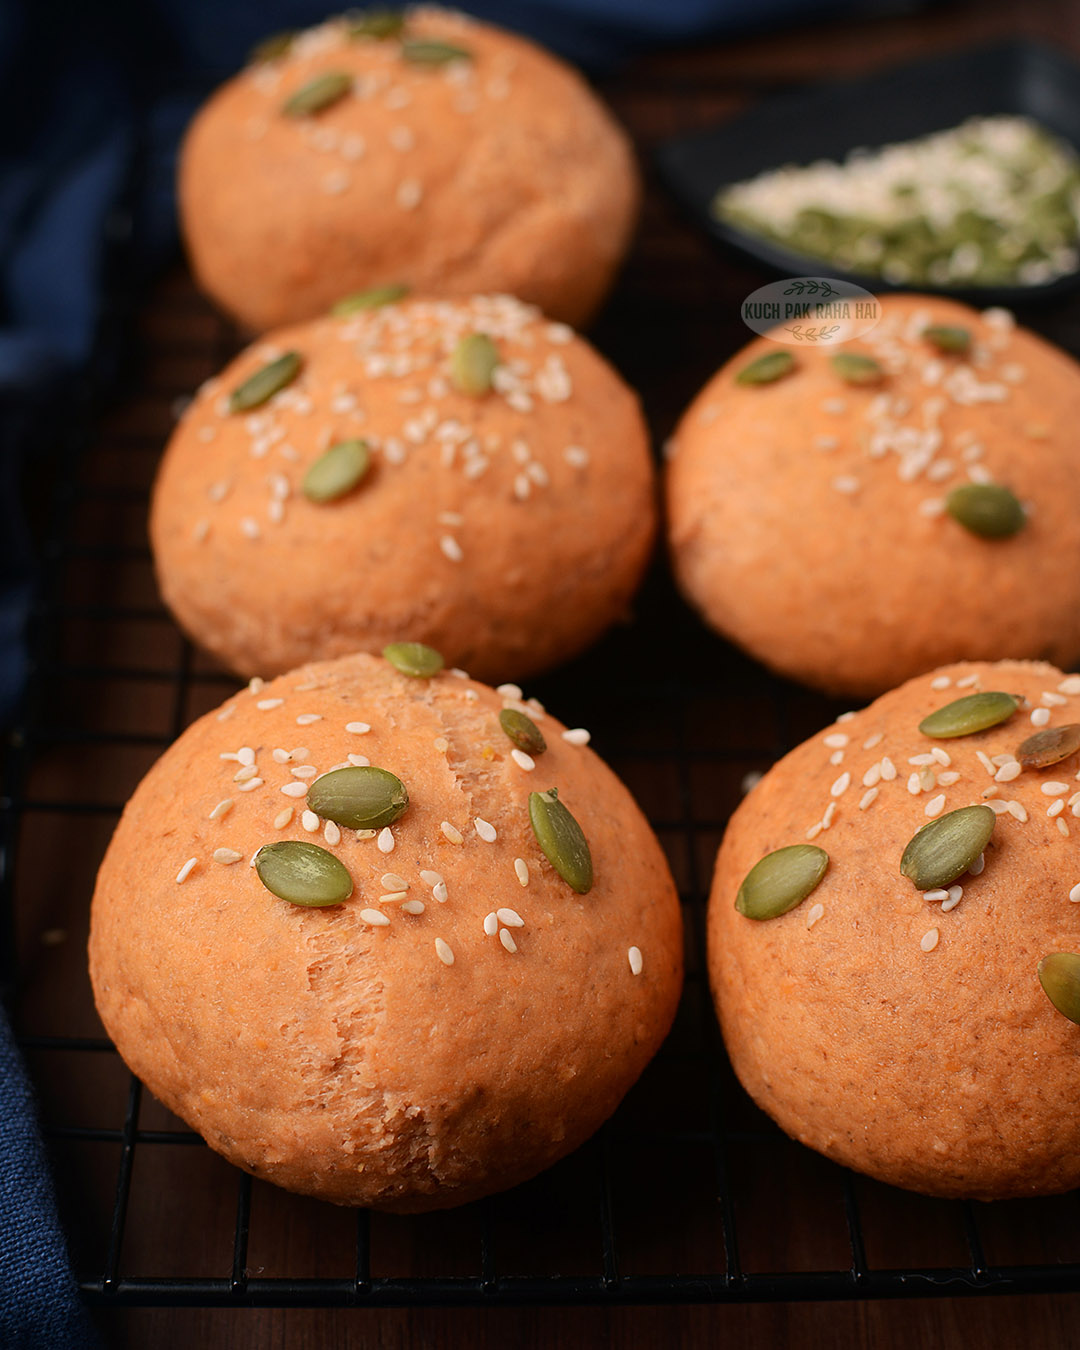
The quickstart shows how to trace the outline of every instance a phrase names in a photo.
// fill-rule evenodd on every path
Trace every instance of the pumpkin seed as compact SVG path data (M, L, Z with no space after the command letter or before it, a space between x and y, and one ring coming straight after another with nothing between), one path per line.
M1009 489L999 484L971 482L952 489L945 498L945 509L959 523L971 532L985 538L1004 538L1012 536L1024 526L1026 518L1022 505Z
M966 736L982 731L1006 721L1020 705L1021 700L1016 696L1000 691L983 691L962 697L947 704L930 714L919 723L919 731L929 737L946 739Z
M239 385L230 395L228 405L229 413L243 412L257 407L268 401L273 395L290 384L299 372L302 364L302 357L296 351L289 351L262 367Z
M922 336L944 353L964 354L971 348L971 332L962 326L932 325L923 330Z
M394 303L409 294L409 286L402 283L389 283L349 295L335 304L331 311L332 316L345 317L361 312L373 310Z
M996 815L988 805L974 805L949 812L923 826L908 843L901 858L900 871L921 891L937 889L950 885L966 872L988 845L996 822Z
M499 351L492 339L485 334L473 333L462 338L454 349L451 359L451 377L453 385L461 392L477 398L491 391L493 371L500 364Z
M538 756L546 750L546 741L539 729L531 719L519 710L512 708L503 708L499 715L500 726L515 746L531 756Z
M1043 957L1038 964L1038 976L1043 989L1050 1001L1060 1013L1074 1023L1080 1023L1080 955L1069 952L1056 952Z
M553 788L543 793L531 792L528 801L529 814L534 836L551 865L564 881L578 894L586 894L593 886L593 868L590 850L584 834L576 819L558 798L557 789Z
M348 36L353 39L369 38L384 40L398 36L403 30L405 23L405 11L389 8L375 8L370 10L350 12L346 16Z
M408 793L403 783L390 771L374 766L362 766L333 770L314 780L307 791L307 806L322 818L331 820L340 825L356 829L380 829L393 823L406 811L409 803Z
M370 459L368 447L364 440L354 439L335 444L309 466L302 482L302 491L309 500L316 503L327 503L338 499L353 489L362 479L368 470Z
M352 877L338 858L319 846L304 841L284 840L264 846L256 855L255 870L264 887L276 896L293 904L308 907L320 907L339 904L349 898L353 890Z
M341 100L352 88L353 78L349 73L341 71L328 71L320 74L305 83L288 98L282 106L283 115L295 118L306 117L322 111Z
M415 642L403 642L390 645L384 648L383 655L401 674L417 678L430 678L437 674L444 666L444 659L436 650L424 644Z
M1024 769L1039 769L1051 766L1063 760L1080 749L1080 724L1066 724L1056 727L1049 727L1037 732L1022 742L1016 752L1016 756Z
M847 383L860 386L880 383L884 376L884 369L876 360L863 354L844 352L839 352L830 357L830 364L836 374Z
M795 368L795 358L791 352L782 350L768 353L754 360L737 374L735 382L741 385L758 385L772 383L792 372Z
M416 38L403 40L401 52L403 59L412 64L437 66L456 61L467 61L472 59L472 52L459 46L433 39Z
M829 865L829 856L824 850L812 844L798 844L784 847L769 853L752 868L743 881L736 896L735 907L744 916L758 921L778 917L799 905L820 883Z
M262 40L252 49L248 60L251 64L268 62L287 54L297 34L297 30L286 30L271 35Z

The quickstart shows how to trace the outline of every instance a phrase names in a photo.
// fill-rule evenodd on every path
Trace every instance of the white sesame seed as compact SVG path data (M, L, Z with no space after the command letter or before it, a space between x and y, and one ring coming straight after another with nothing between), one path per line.
M870 750L875 748L880 744L883 739L883 733L879 732L875 732L864 741L862 748L865 750Z
M273 822L275 829L282 829L288 826L292 821L294 814L294 809L291 807L287 807L276 815Z
M923 899L930 902L946 901L949 897L949 893L948 889L932 889L923 893Z
M893 781L897 776L897 771L890 758L886 756L881 759L881 777L883 781Z
M951 686L951 678L945 675L934 678L931 682L931 688L935 690L943 690Z
M1056 817L1062 813L1065 807L1064 799L1059 799L1051 803L1047 810L1047 816L1051 818Z
M947 888L948 901L955 905L963 897L963 887L957 883Z
M402 877L398 874L387 872L382 875L381 880L381 884L386 891L407 891L409 887L409 883Z
M241 783L253 778L257 775L258 771L255 765L245 765L236 772L233 777L233 781Z
M1043 691L1041 695L1041 700L1043 704L1050 707L1065 706L1068 702L1067 698L1058 693L1050 691Z
M969 867L968 872L970 876L977 876L981 874L985 867L985 854L980 854L978 859Z
M246 793L255 790L264 785L264 780L260 777L254 776L239 784L239 791Z
M845 753L843 750L837 750L832 753L829 758L829 761L832 766L838 766L844 761Z
M247 767L254 766L256 762L256 755L254 749L245 745L236 752L236 758L243 766Z
M866 810L876 799L879 794L879 788L873 786L865 793L860 800L859 805L859 810Z
M441 882L432 887L432 897L439 903L446 903L448 896L448 889L445 882Z
M288 763L291 757L289 752L282 748L275 748L272 753L272 757L276 763L281 764Z
M436 938L434 944L437 956L445 965L449 966L454 963L454 953L448 944L441 938Z
M261 536L261 530L257 521L251 517L243 517L240 522L240 527L243 534L250 540L258 540Z
M395 844L395 840L389 825L380 831L377 837L377 846L380 852L387 854L393 851Z
M474 821L474 825L477 835L485 842L492 843L497 839L497 831L489 822L481 818L477 817Z
M948 767L952 762L950 757L946 751L940 747L934 747L931 752L932 757L943 766Z
M961 774L956 771L950 771L938 775L938 784L941 786L950 786L960 780Z
M522 886L528 886L530 878L529 868L525 860L519 857L514 860L514 868L517 878Z
M907 790L913 795L918 795L922 791L920 776L918 772L913 772L909 777L907 783Z
M929 817L935 817L940 814L944 807L946 798L943 793L936 796L927 802L924 808L924 813Z
M439 546L442 552L447 559L453 562L462 562L464 553L459 543L453 536L445 535L439 540Z
M919 766L920 767L929 765L935 762L934 756L928 752L923 754L918 754L909 758L907 762L911 765Z
M376 837L377 831L373 829L363 828L365 829L359 829L355 832L357 840L362 842L367 841Z
M366 908L359 911L359 919L363 922L372 926L388 926L390 922L389 916L378 910Z
M1008 812L1009 803L1003 800L988 800L986 804L989 805L996 815L1001 815ZM984 792L983 797L987 796Z
M1022 771L1022 766L1018 761L1013 760L1002 765L996 771L994 776L996 781L1002 783L1011 781L1018 777Z
M422 199L423 193L423 185L418 179L405 179L399 185L396 194L397 205L404 210L412 210L418 207Z
M843 794L850 786L851 778L851 774L845 771L842 775L835 780L830 789L830 794L833 798L837 798Z
M1047 725L1050 719L1050 710L1045 707L1037 707L1030 713L1030 720L1031 724L1037 727L1041 727Z
M951 897L942 902L941 909L941 913L948 913L958 905L962 897L958 896L955 899Z
M830 733L823 738L823 744L831 749L841 749L847 746L849 742L849 738L847 734L843 733Z
M397 904L403 902L407 897L407 892L401 889L380 894L379 901L380 904Z
M966 688L975 686L979 681L980 677L978 673L974 673L956 680L956 688Z
M805 836L807 840L814 840L822 831L822 826L821 822L815 822L806 832Z
M588 745L591 739L591 734L585 728L576 728L567 730L562 733L562 737L565 741L574 746L579 747Z
M282 705L284 700L280 698L266 699L257 701L256 706L259 710L266 711L272 710Z
M449 749L449 741L444 736L439 736L434 739L432 743L435 750L441 754L445 754Z
M213 857L214 861L224 865L232 864L240 860L244 855L234 850L222 847L214 850Z
M310 725L322 720L322 715L313 713L297 715L296 724L299 726L305 726Z
M514 761L523 771L530 772L534 770L536 766L533 758L523 751L515 747L511 752L511 757Z
M309 764L294 765L290 770L290 774L299 779L309 779L314 777L318 772L316 766Z
M930 952L938 945L939 935L939 930L936 928L932 928L925 933L920 941L920 947L925 952Z
M637 976L642 972L643 966L643 958L640 949L636 946L631 946L628 950L628 962L632 975Z
M281 786L280 791L286 796L299 798L306 795L307 789L307 785L302 781L297 781L293 780Z
M1059 816L1056 821L1056 824L1059 831L1065 838L1069 837L1069 828L1067 823L1064 818Z
M224 816L232 807L234 803L232 799L224 799L217 804L209 814L209 820L216 820Z
M496 913L498 918L501 923L509 927L523 927L525 922L517 912L511 908L499 908Z
M851 475L839 475L832 480L832 486L835 491L847 495L851 495L858 492L860 485L859 479Z
M564 449L563 454L564 460L572 467L580 469L586 467L589 462L589 456L588 451L581 447L577 446L569 446Z
M880 780L882 771L880 763L874 763L863 775L862 786L869 788L875 787Z
M217 713L216 721L222 722L230 718L235 712L236 707L235 703L229 703Z
M1058 691L1065 695L1072 696L1080 694L1080 674L1072 674L1067 676L1057 687Z
M823 829L827 830L831 825L838 805L833 801L828 805L821 822Z
M1028 819L1028 813L1021 803L1017 801L1009 801L1006 805L1007 811L1012 815L1021 823L1026 823Z
M439 872L425 869L420 871L419 875L426 885L433 887L442 883L444 880L443 876Z
M977 750L976 754L983 766L991 776L995 776L996 772L996 767L991 759L982 750Z
M1058 781L1049 781L1041 783L1041 791L1044 795L1051 796L1062 796L1069 792L1069 784Z
M182 866L179 870L176 876L176 883L182 884L197 865L198 861L197 857L190 857Z
M337 845L341 839L341 832L339 827L333 820L327 820L323 829L323 833L325 841L328 845L333 846Z
M372 729L368 723L358 722L350 722L346 724L346 731L353 734L366 734Z
M522 700L523 694L521 687L513 683L504 683L497 686L496 691L502 698L518 701Z
M494 936L498 931L499 926L497 915L494 911L486 915L483 924L484 933L488 936Z
M365 767L370 765L370 761L368 757L352 753L347 756L348 765L354 767Z
M512 954L516 953L518 949L515 940L507 929L501 929L499 932L499 938L501 943L505 950Z
M824 905L817 901L810 909L807 915L806 926L809 931L824 915Z
M1073 903L1080 903L1080 882L1069 891L1069 900Z
M301 815L301 822L302 828L311 833L319 832L320 824L319 818L316 813L310 810L304 810Z
M416 899L404 901L401 906L402 911L411 915L418 915L424 913L426 908L423 902Z
M451 843L458 844L463 843L463 836L459 830L451 823L445 820L440 824L440 828L443 834Z

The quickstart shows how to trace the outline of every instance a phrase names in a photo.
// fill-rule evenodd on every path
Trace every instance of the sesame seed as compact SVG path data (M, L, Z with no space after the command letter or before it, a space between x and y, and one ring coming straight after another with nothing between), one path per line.
M939 676L931 681L931 688L935 690L943 690L949 688L952 682L950 677L946 676Z
M400 889L392 891L379 895L379 904L396 904L404 901L407 897L407 891Z
M924 754L918 754L909 758L907 762L911 765L920 766L920 767L929 765L935 762L933 754L926 753Z
M947 767L952 764L951 758L945 750L939 747L934 747L931 753L932 757L940 764Z
M977 750L976 754L983 766L991 776L995 776L996 772L996 767L989 757L982 750Z
M1080 903L1080 882L1069 891L1069 900L1073 903Z
M932 889L923 893L924 900L931 902L944 901L949 898L949 893L948 889Z
M1057 693L1050 691L1043 691L1041 695L1041 700L1043 704L1051 707L1067 705L1067 698Z
M445 535L439 540L439 546L442 552L447 559L453 562L462 562L464 553L458 541L453 536Z
M176 876L176 883L182 884L197 865L198 861L197 857L191 857L181 867Z
M917 772L913 772L909 777L907 783L907 790L913 795L918 795L922 791L920 776Z
M376 838L377 830L365 828L356 830L356 836L357 840L363 842L371 839Z
M243 855L237 851L227 848L219 848L214 851L213 856L214 861L224 865L232 864L240 860Z
M463 842L463 836L459 830L451 823L445 820L440 824L440 828L443 834L451 843L460 844Z
M823 829L827 830L831 826L837 807L836 801L830 803L825 812L821 822Z
M497 839L497 832L495 827L485 820L478 817L474 821L474 825L477 835L485 842L492 843Z
M267 711L275 709L283 704L284 700L280 698L266 699L260 700L256 703L256 707L260 710Z
M859 490L860 484L858 478L850 475L839 475L832 480L832 487L838 492L847 495L855 494Z
M805 835L806 839L811 841L817 837L822 831L823 826L820 821L808 828Z
M418 915L424 913L425 909L424 903L416 899L412 899L404 902L401 906L402 911L411 915Z
M280 791L285 795L291 797L301 797L306 795L307 789L307 785L302 781L293 780L281 786Z
M254 541L259 539L261 535L261 531L258 523L253 517L243 517L240 522L240 528L244 535L249 539Z
M354 734L365 734L371 731L370 725L364 722L355 721L347 723L345 728L347 732Z
M1007 813L1009 805L1010 804L1002 800L988 800L987 803L997 816ZM986 795L984 792L984 799Z
M562 738L568 743L577 747L582 747L588 745L591 739L591 734L585 728L576 728L567 730L562 733Z
M306 726L322 720L321 714L311 713L298 715L295 723L299 726Z
M881 780L881 767L880 763L876 763L867 770L863 776L862 783L864 787L870 788L874 787Z
M242 782L239 787L239 792L250 792L264 785L264 780L260 777L251 777L246 781Z
M236 754L236 758L243 766L248 767L253 766L256 761L256 755L254 749L245 745L239 749Z
M941 786L949 786L959 781L961 776L959 772L954 771L950 771L938 775L938 784Z
M1057 686L1058 692L1070 696L1080 694L1080 674L1070 674Z
M979 673L975 673L956 680L956 688L965 688L972 687L977 684L980 678Z
M1021 823L1026 823L1028 819L1028 813L1021 803L1017 801L1009 801L1006 805L1007 811L1012 815Z
M536 768L535 760L523 751L515 747L511 752L511 757L514 761L523 771L530 772Z
M433 887L442 883L444 878L439 872L431 870L421 870L419 874L422 880L428 885Z
M563 454L564 460L572 467L581 469L586 467L589 462L589 454L584 448L577 446L569 446L564 449Z
M494 911L486 915L483 924L484 933L488 936L494 936L498 931L499 926L497 915Z
M1022 766L1018 761L1013 760L1002 765L996 771L994 776L996 781L1002 783L1011 781L1018 777L1022 771Z
M398 874L387 872L382 875L381 880L381 885L388 891L407 891L409 887L409 883L402 877Z
M320 823L319 818L316 813L310 810L304 810L301 816L301 824L304 829L309 832L314 833L319 830Z
M442 938L436 938L434 942L435 950L438 957L445 965L449 966L454 963L454 954L451 948Z
M405 179L399 185L396 194L397 205L404 210L412 210L418 207L422 199L423 193L423 185L418 179Z
M954 905L959 902L963 895L963 887L957 883L947 888L948 901Z
M224 799L217 804L210 813L208 819L213 820L221 818L231 809L234 803L232 799Z
M365 767L370 765L370 761L368 757L356 754L350 753L347 758L348 765L355 767Z
M978 859L969 867L968 872L970 876L977 876L981 874L985 867L985 854L980 854Z
M811 907L807 915L806 926L809 931L824 915L824 907L819 901Z
M920 947L925 952L930 952L938 945L939 935L939 930L936 928L932 928L925 933L920 941Z
M960 902L961 897L959 896L954 899L951 897L942 902L941 909L941 913L947 913L952 911Z
M277 829L282 829L288 826L292 821L294 814L294 810L291 806L281 811L274 819L273 825Z
M449 741L444 736L438 736L433 741L433 747L439 754L445 754L449 749Z
M281 764L287 763L291 757L288 751L282 748L275 748L272 753L272 757L276 763Z
M501 923L509 927L523 927L525 922L517 912L511 908L501 908L496 911L498 919Z
M865 750L870 750L877 747L883 739L883 734L880 732L875 732L864 741L862 748Z
M1047 810L1047 817L1054 818L1061 814L1065 807L1065 802L1061 798L1051 803Z
M1044 795L1051 796L1062 796L1069 792L1069 784L1058 781L1049 781L1041 784L1041 791Z
M883 781L893 781L897 776L897 771L890 758L886 756L881 759L881 777Z
M511 683L504 683L496 687L496 692L505 699L510 699L520 701L523 697L523 691L517 684Z
M229 703L217 713L216 721L223 722L233 715L236 707L235 703Z
M258 771L255 765L244 765L233 775L233 781L242 783L256 776Z
M1037 727L1041 727L1047 725L1050 719L1050 710L1045 707L1037 707L1030 713L1030 720L1031 724Z
M515 940L507 929L501 929L499 932L499 938L501 943L505 950L512 954L517 952L518 949Z
M866 810L876 799L879 793L879 788L872 786L863 796L860 800L859 805L859 810Z
M941 793L936 796L926 803L924 809L924 813L929 817L936 817L943 810L945 803L945 794Z
M337 845L341 839L341 832L339 827L333 820L327 820L323 829L323 833L325 841L328 845L333 846Z
M318 772L316 766L307 764L293 766L290 770L290 774L299 779L308 779L314 777Z
M393 851L395 844L395 839L389 826L382 829L378 834L377 839L377 846L380 852L387 854Z
M363 922L372 926L388 926L390 922L390 917L378 910L366 908L359 911L359 919Z
M439 903L446 903L448 896L448 890L445 882L441 882L432 887L432 897Z
M833 798L837 798L843 794L850 785L851 779L851 773L845 772L835 780L830 789L830 794Z
M1059 831L1065 838L1069 837L1069 828L1067 823L1064 818L1059 816L1056 821L1056 824Z
M847 746L849 742L849 737L844 733L831 733L823 738L824 745L832 749L841 749Z
M517 878L522 886L528 886L530 878L529 868L525 860L519 857L514 860L514 868Z

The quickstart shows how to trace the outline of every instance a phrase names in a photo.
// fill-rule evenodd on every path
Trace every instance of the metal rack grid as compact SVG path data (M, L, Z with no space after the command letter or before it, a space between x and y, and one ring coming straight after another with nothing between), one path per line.
M747 1102L725 1062L703 972L703 921L711 858L744 779L839 712L838 706L769 677L710 636L679 604L661 568L650 577L635 624L616 631L584 658L532 688L551 707L591 726L596 746L639 796L672 861L688 921L688 978L683 1007L669 1042L614 1118L585 1148L530 1184L459 1211L407 1218L348 1212L287 1195L230 1168L126 1074L90 1009L84 957L72 935L84 929L92 869L124 798L149 762L199 712L217 704L236 684L184 643L153 595L144 529L148 485L175 399L234 348L236 336L177 278L151 306L144 390L88 439L90 402L56 471L57 491L33 636L34 667L29 696L6 759L0 906L15 917L21 972L14 1012L43 1107L81 1287L93 1305L310 1306L593 1304L923 1297L1073 1290L1080 1281L1074 1198L984 1206L926 1200L865 1181L791 1143ZM84 837L98 844L76 879L68 871ZM331 1270L320 1247L332 1235Z

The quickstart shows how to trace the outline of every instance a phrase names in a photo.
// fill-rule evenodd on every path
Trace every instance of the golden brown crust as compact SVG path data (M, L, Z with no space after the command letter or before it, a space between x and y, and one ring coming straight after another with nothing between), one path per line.
M712 626L782 673L829 690L869 697L918 672L951 660L1042 657L1068 667L1080 656L1080 527L1075 506L1080 462L1080 376L1074 360L1027 331L943 299L905 295L880 297L885 317L877 329L847 348L877 355L894 370L880 388L846 386L830 367L830 347L798 349L796 372L770 385L738 386L734 377L755 357L781 349L764 337L749 345L714 377L681 420L667 477L669 539L679 584ZM1032 509L1026 526L1010 540L984 540L939 511L945 494L973 474L1005 484ZM919 335L928 323L966 326L976 338L972 364L939 353Z
M530 773L513 761L497 712L514 699L448 673L429 681L407 679L376 658L360 655L303 669L233 699L189 728L152 769L129 802L101 868L93 905L90 957L97 1008L124 1058L155 1094L235 1164L280 1185L342 1203L412 1211L458 1204L522 1181L574 1148L609 1115L655 1051L671 1024L681 985L681 923L675 890L659 845L628 793L591 750L564 741L561 723L530 708L549 746ZM338 843L304 827L304 800L281 792L308 763L322 772L358 753L401 777L411 795L408 811L392 828L392 852L345 829ZM348 902L328 909L300 909L268 893L247 861L262 844L286 837L319 842L347 864L356 887ZM527 816L528 793L556 786L588 837L596 874L592 891L579 897L557 876L536 845ZM384 900L386 872L400 875L424 913L411 914ZM486 914L514 909L524 923L502 928L518 950L483 929ZM235 781L240 747L250 747L259 785L248 792ZM441 900L421 870L440 873L447 891ZM493 843L477 836L477 817L496 827ZM373 927L361 915L381 908L391 923ZM220 847L243 855L230 865L213 859ZM444 819L459 829L463 842L453 844L441 828ZM644 967L634 975L627 955L636 946ZM439 959L436 938L453 952L452 966ZM516 858L528 864L528 885L521 886ZM197 860L180 885L175 878L188 858ZM292 806L294 818L279 828L274 819ZM305 752L281 763L274 749ZM213 808L231 798L233 806L211 820ZM361 720L369 733L345 730Z
M635 396L602 359L569 329L506 297L457 302L411 301L348 319L327 319L275 333L237 358L193 400L166 450L152 500L151 536L162 594L186 630L228 665L245 675L278 673L303 663L406 639L426 642L483 679L521 678L576 654L625 612L649 557L656 526L654 478L645 426ZM300 490L305 471L331 443L360 436L372 447L372 468L357 490L331 504L312 504ZM496 373L499 389L477 399L457 392L450 383L449 356L461 335L475 329L493 335L505 365ZM299 377L269 403L249 414L228 414L227 394L275 353L297 350L305 362Z
M520 295L553 316L581 325L602 301L629 241L640 199L638 176L626 136L576 73L537 46L500 30L436 8L412 10L406 27L409 37L435 38L470 50L473 60L428 68L403 61L399 41L348 40L342 21L331 21L303 35L285 57L248 68L218 90L192 123L182 150L179 185L181 219L192 266L203 289L240 321L258 331L322 314L347 292L402 281L423 292L458 295L497 290ZM316 115L297 119L281 115L282 103L309 80L327 71L350 73L357 81L351 94Z
M1011 755L1036 726L1080 721L1080 678L1039 663L961 664L911 681L793 750L752 790L731 821L718 857L709 910L709 972L729 1055L747 1091L789 1134L834 1159L887 1182L932 1194L986 1199L1059 1192L1080 1184L1080 1130L1074 1105L1080 1080L1080 1029L1056 1011L1040 988L1036 964L1052 950L1080 951L1080 908L1069 896L1080 881L1080 758L1075 754L1051 768L1019 774L992 763L995 755ZM914 833L936 815L985 800L999 812L982 873L960 877L960 902L927 900L899 870L900 856ZM811 837L831 858L823 882L797 908L777 919L757 922L735 912L734 897L748 870L767 852ZM1026 695L1029 704L1006 723L967 738L932 741L916 729L927 713L979 688ZM911 764L937 749L950 763Z

